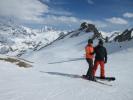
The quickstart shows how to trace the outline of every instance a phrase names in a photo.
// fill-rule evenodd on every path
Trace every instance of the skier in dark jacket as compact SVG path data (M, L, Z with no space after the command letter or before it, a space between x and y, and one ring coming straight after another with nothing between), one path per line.
M100 39L98 45L94 48L95 58L93 70L93 76L95 76L96 71L98 67L99 64L100 66L100 77L104 79L105 77L105 75L104 64L107 63L107 51L105 47L103 45L103 41L101 40Z

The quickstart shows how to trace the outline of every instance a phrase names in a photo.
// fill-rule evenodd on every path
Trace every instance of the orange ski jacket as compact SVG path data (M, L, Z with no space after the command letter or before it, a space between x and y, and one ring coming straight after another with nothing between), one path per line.
M86 58L93 59L94 57L93 53L94 51L94 46L93 48L92 44L88 44L85 48L86 56Z

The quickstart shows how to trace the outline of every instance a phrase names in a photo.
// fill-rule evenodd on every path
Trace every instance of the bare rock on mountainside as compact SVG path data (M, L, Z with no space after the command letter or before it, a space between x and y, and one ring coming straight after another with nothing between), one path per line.
M127 29L119 35L114 38L115 41L122 42L124 41L133 39L133 28L129 30Z
M27 68L32 67L32 63L31 65L32 62L27 61L23 59L21 59L10 57L0 57L0 61L1 60L12 63L16 64L17 66Z
M81 23L79 31L80 30L85 30L85 32L93 32L94 34L92 38L94 40L96 38L100 38L104 40L105 40L102 35L98 30L95 25L84 22L82 23Z

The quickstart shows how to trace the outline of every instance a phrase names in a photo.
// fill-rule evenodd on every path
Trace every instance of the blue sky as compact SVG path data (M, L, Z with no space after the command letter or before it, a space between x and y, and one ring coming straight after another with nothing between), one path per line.
M119 29L118 30L125 28L126 26L127 28L132 26L133 24L131 21L133 21L133 18L129 17L124 17L124 14L129 13L133 14L133 0L47 0L40 0L45 2L46 3L47 1L48 6L52 9L54 9L58 11L64 11L64 15L70 17L68 16L72 16L79 19L80 20L84 20L82 19L88 20L93 22L94 20L94 24L95 24L100 28L107 31L115 30ZM113 21L117 21L118 19L119 23L113 23ZM70 12L67 14L65 14L65 12ZM57 14L55 14L55 16L60 16ZM79 25L75 25L73 26L77 26ZM112 17L112 22L111 20ZM100 25L101 23L101 27ZM109 27L106 27L107 26Z
M65 11L67 11L71 13L72 13L72 15L76 17L83 18L87 19L88 18L96 20L99 18L102 19L116 15L114 16L118 17L116 16L120 17L123 13L128 12L132 12L133 10L133 1L131 0L49 0L49 3L46 3L53 9L61 9ZM39 0L42 1L46 2L48 0Z
M106 31L123 30L126 28L130 28L133 27L133 0L22 0L1 0L0 3L0 17L8 17L17 21L20 23L30 27L36 28L40 28L44 26L45 25L51 26L56 28L59 29L69 30L78 28L82 22L86 21L86 22L95 24L98 28L100 30Z

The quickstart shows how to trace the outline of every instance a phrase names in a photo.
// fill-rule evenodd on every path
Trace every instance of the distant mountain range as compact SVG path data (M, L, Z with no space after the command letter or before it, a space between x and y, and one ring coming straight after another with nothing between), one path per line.
M0 22L0 53L3 54L15 55L20 56L27 51L33 51L38 50L43 47L49 44L55 40L59 37L67 33L64 30L64 32L56 30L53 29L53 28L45 26L43 29L39 30L33 30L29 28L15 24L11 22L6 22L8 23L2 22Z
M45 27L39 30L35 30L22 26L16 24L9 21L10 22L0 22L0 54L6 54L11 55L20 56L23 54L27 52L33 51L37 51L49 45L54 42L64 38L67 37L72 38L76 36L79 36L83 34L87 34L88 32L92 32L92 39L93 38L95 38L93 35L95 32L96 34L96 39L97 38L101 38L102 39L106 41L104 42L111 42L113 41L118 42L122 42L127 40L131 40L133 37L133 29L127 29L123 32L115 32L111 33L111 35L106 34L106 32L99 32L94 25L90 24L82 23L80 27L80 28L70 32L64 31L62 31L56 30L50 27L45 26ZM101 35L97 35L97 33L99 34Z

